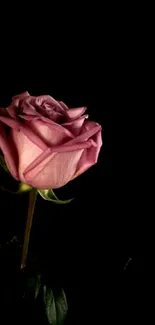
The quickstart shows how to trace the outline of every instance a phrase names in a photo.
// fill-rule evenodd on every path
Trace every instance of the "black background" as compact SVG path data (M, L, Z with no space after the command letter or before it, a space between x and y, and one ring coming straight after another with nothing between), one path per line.
M75 324L81 324L81 310L85 304L89 306L85 308L86 313L96 304L107 298L108 288L114 276L119 272L144 272L143 235L143 223L139 207L141 203L140 195L142 191L141 168L139 160L140 148L140 140L136 130L139 114L138 99L141 94L140 85L141 75L139 51L135 44L128 38L132 45L128 51L129 43L125 42L128 31L120 39L120 34L114 31L107 36L98 43L92 45L96 50L94 56L87 47L86 43L79 45L72 43L72 51L67 52L67 44L59 50L54 43L54 49L45 53L43 48L39 56L33 51L29 51L21 57L24 47L20 48L15 59L5 59L5 63L0 94L0 106L6 106L11 102L11 97L26 90L33 95L49 94L58 100L64 101L69 107L86 106L89 118L101 124L103 129L103 144L99 157L98 163L78 178L55 192L62 199L74 197L74 201L66 206L57 206L38 197L31 236L30 249L31 254L38 254L43 266L44 270L48 270L55 285L62 285L65 289L69 304L69 311L68 322ZM4 243L15 235L22 241L27 205L27 194L19 199L19 198L0 192L0 243ZM14 186L13 182L6 175L5 182L10 186Z

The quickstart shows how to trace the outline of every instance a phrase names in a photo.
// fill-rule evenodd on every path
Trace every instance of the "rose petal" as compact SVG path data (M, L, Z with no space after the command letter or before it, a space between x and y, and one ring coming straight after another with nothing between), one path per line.
M8 139L5 132L5 129L2 123L0 121L0 148L2 151L4 155L5 159L7 165L9 170L14 178L17 180L19 180L18 169L18 158L15 146L14 145L10 138Z
M19 130L20 126L20 122L16 120L9 117L4 116L0 116L0 121L9 126L12 128L14 128L18 130Z
M34 143L40 148L43 150L45 150L49 147L48 146L39 135L32 131L29 125L25 123L26 124L23 124L20 122L16 120L6 117L1 117L0 115L0 121L1 121L12 128L17 130L18 131L23 131L26 136Z
M18 96L13 97L12 103L7 107L7 110L10 116L16 119L18 118L18 114L20 111L20 99L17 97L20 95L16 95ZM21 97L22 99L22 96Z
M44 116L57 123L61 122L62 119L64 119L64 117L62 113L63 112L59 112L53 108L48 104L45 103L44 105L39 107L38 109L41 115Z
M91 122L91 126L87 131L87 128L85 127L82 128L81 133L83 130L83 133L73 139L69 141L66 145L72 145L78 143L84 142L86 141L100 130L101 130L101 126L98 124L94 122ZM86 121L85 121L84 125L88 122Z
M29 106L25 106L25 102L24 105L21 106L22 110L22 113L24 113L29 116L29 115L34 116L38 116L39 115L35 108L31 105Z
M70 181L72 177L75 173L76 168L83 151L84 150L77 150L73 152L66 152L58 154L55 155L50 162L48 162L44 168L42 168L37 174L37 168L35 170L29 171L31 172L25 174L25 178L27 183L34 187L42 189L53 188L59 188L61 187Z
M44 151L41 149L32 141L21 131L17 131L14 129L12 129L10 134L13 140L17 150L19 159L19 176L21 181L25 182L25 179L23 175L24 170L36 159L36 157L40 156L40 154Z
M98 127L99 125L101 130L101 126L97 123L93 121L87 120L86 120L82 128L81 133L83 133L87 131L91 130L96 126L98 125Z
M68 110L68 106L62 101L58 101L59 103L62 107L63 108L66 110Z
M54 132L54 131L57 132L62 133L63 137L64 136L69 138L67 139L74 138L74 135L66 128L62 126L64 125L60 125L58 124L46 117L41 116L41 115L37 117L31 116L33 115L27 116L22 114L18 115L23 119L29 121L29 122L33 121L33 123L36 123L36 121L42 122L45 125Z
M88 147L87 144L88 139L101 130L101 126L94 122L93 124L92 122L93 128L81 135L69 141L63 145L56 147L52 147L49 149L48 149L38 157L36 161L35 161L30 165L29 166L27 170L25 170L25 173L29 172L31 170L37 166L41 163L43 163L45 159L49 158L51 154L55 152L72 151L77 150L77 145L79 149L83 149ZM92 141L90 146L90 142L89 144L89 148L92 145Z
M32 130L31 126L25 123L26 124L21 125L20 129L29 139L30 140L41 149L44 150L48 149L49 146L47 144L40 136L40 135L35 132L35 130Z
M51 161L51 157L54 157L51 154L51 150L49 147L47 150L43 152L32 161L24 171L24 175L30 171L31 171L37 167L37 168L41 168L39 167L40 165L42 169L42 165L44 168L44 165L45 159L47 163L48 160L47 159L50 159Z
M22 118L24 120L28 121L32 121L34 119L34 115L29 115L19 114L18 116Z
M81 130L81 128L86 118L88 118L88 115L85 115L81 116L81 117L66 123L63 123L62 126L66 128L72 132L75 136L78 136Z
M87 108L85 107L79 107L81 108L76 108L68 109L66 112L67 115L69 119L73 119L79 117L85 112Z
M64 125L60 125L53 121L48 118L44 117L45 116L40 116L39 119L46 123L49 128L54 129L58 131L63 133L64 135L64 133L70 138L74 138L74 135L67 129L62 126Z
M75 174L72 179L76 178L77 177L83 173L87 170L93 165L97 163L98 157L102 144L102 142L101 131L98 131L93 137L94 143L95 141L96 146L92 146L89 148L83 151L83 153L77 167Z
M18 112L19 110L18 106L16 102L18 101L17 100L13 101L7 108L7 111L11 117L14 117L12 118L17 119Z
M79 143L72 146L67 146L66 144L49 148L45 151L40 154L26 169L24 172L24 176L25 175L31 171L33 171L35 168L40 169L39 165L40 166L41 164L41 167L45 167L46 164L53 158L53 154L57 153L74 152L74 151L83 149L91 147L93 145L95 145L93 141L90 138L89 140L83 143ZM38 170L37 171L38 173Z
M46 104L50 104L48 105L53 106L58 109L58 111L62 112L63 111L64 111L63 107L60 105L58 101L57 101L52 97L48 95L44 95L36 97L36 101L35 101L37 105L42 106L42 104L46 102Z
M62 144L69 141L69 140L73 138L73 136L68 135L65 128L61 129L61 131L59 131L59 128L50 126L46 123L44 122L40 119L34 119L29 122L29 125L32 131L40 137L48 146L49 147Z
M36 98L38 97L30 96L29 97L25 97L27 98L21 103L21 113L24 113L28 115L30 114L31 115L37 115L37 111L35 107Z
M19 106L21 105L23 100L30 96L30 94L28 92L24 92L20 94L15 96L12 98L12 102L7 108L9 115L14 118L17 119L18 112L19 112L21 107Z
M13 99L23 100L27 97L31 95L26 91L27 92L24 92L18 95L16 95L11 99L15 100Z
M8 112L6 108L0 107L0 116L9 117L9 116Z

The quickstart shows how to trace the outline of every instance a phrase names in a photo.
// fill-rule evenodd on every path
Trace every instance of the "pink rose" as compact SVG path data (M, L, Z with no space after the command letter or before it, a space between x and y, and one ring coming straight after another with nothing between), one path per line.
M101 133L101 126L97 123L87 120L88 115L82 115L86 112L86 107L74 108L68 108L62 101L57 101L52 97L45 95L37 97L31 96L26 92L14 97L11 104L6 109L0 108L0 148L3 152L6 163L13 177L35 188L41 189L56 188L61 187L81 174L97 162L100 149L102 144Z

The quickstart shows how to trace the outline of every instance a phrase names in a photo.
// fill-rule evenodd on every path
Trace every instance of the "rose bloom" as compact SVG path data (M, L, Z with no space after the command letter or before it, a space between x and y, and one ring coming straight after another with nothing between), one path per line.
M81 174L97 162L102 143L101 132L101 127L98 123L88 120L88 115L85 113L86 107L73 108L69 108L64 103L46 95L35 97L26 92L13 97L11 104L6 108L0 108L0 148L4 156L6 164L10 172L15 179L23 182L35 188L42 189L57 188L61 187Z

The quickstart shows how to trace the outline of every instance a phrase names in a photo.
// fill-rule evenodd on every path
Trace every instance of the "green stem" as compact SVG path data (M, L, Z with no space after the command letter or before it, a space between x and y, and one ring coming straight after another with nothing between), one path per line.
M24 237L24 241L22 253L21 264L21 269L24 269L26 265L26 263L28 251L29 242L31 229L32 225L33 215L34 215L34 211L37 195L37 191L36 189L32 189L29 193L29 197L28 212L26 223L25 233Z

